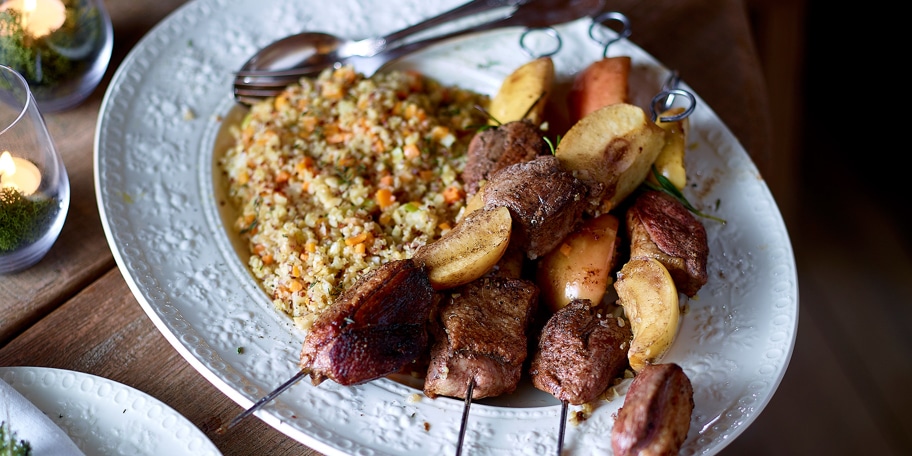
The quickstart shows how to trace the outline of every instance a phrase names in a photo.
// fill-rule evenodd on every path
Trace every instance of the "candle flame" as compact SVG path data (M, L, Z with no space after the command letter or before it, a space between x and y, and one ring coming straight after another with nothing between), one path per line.
M36 8L37 4L37 0L24 0L23 3L23 12L28 13L29 13L33 12Z
M15 174L16 170L16 166L12 159L11 155L8 151L4 151L0 156L0 175L11 176Z

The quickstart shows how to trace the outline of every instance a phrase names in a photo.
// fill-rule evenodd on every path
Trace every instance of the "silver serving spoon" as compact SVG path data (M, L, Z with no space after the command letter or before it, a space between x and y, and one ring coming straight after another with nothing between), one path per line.
M331 42L323 41L328 52L320 54L311 51L307 59L293 58L280 59L278 47L267 69L262 62L244 66L237 74L234 83L235 98L241 103L250 104L264 98L277 95L289 84L304 76L313 76L329 66L341 63L351 63L356 70L369 76L391 61L434 44L466 34L506 27L521 26L529 28L543 28L598 14L603 5L603 0L522 0L512 2L516 6L513 12L504 17L499 17L477 25L411 42L398 38L399 43L386 42L380 50L371 50L369 44L348 44L353 47L365 46L360 51L366 55L351 52L344 57L336 51ZM372 39L351 42L354 43L370 43ZM289 48L286 52L295 52Z
M356 40L339 37L331 34L319 32L304 32L286 37L269 44L254 55L243 65L238 73L239 76L249 73L269 72L285 70L324 63L329 65L352 56L369 57L395 45L413 35L458 19L495 10L499 8L511 8L535 0L471 0L460 6L402 29L383 36ZM510 11L505 10L501 18Z

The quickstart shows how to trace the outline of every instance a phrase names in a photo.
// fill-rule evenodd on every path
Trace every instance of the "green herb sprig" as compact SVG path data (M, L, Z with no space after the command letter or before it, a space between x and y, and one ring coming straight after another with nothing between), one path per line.
M644 185L651 189L663 192L673 197L683 204L688 210L698 216L711 219L723 224L728 222L724 219L706 214L696 209L676 187L664 176L660 174L654 165L651 167L653 176L660 185L656 185L648 181L644 181Z
M551 154L554 155L556 154L556 150L558 147L562 138L561 135L557 135L555 140L552 143L552 140L546 136L543 137L543 140L546 142L550 149Z

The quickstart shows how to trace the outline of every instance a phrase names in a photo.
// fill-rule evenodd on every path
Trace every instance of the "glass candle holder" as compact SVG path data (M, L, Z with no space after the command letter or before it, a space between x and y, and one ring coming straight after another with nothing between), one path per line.
M18 72L7 66L0 65L0 275L21 271L33 265L43 258L56 240L62 228L70 202L69 182L65 168L26 80Z
M0 0L0 62L16 70L28 81L34 96L43 112L63 110L75 106L89 96L102 79L110 61L113 45L112 25L102 0Z

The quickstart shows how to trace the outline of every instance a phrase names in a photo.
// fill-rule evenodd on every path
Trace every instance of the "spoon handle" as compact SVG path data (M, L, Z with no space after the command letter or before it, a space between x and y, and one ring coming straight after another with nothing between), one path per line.
M390 62L427 47L464 35L502 28L519 26L531 28L549 27L578 19L585 16L592 16L601 10L605 0L530 0L520 5L511 15L463 29L386 49L372 57L365 58L358 69L366 74L372 74Z
M394 45L399 41L409 36L452 21L473 15L493 10L498 8L513 7L521 5L533 0L471 0L460 6L397 31L391 33L383 37L384 49Z

